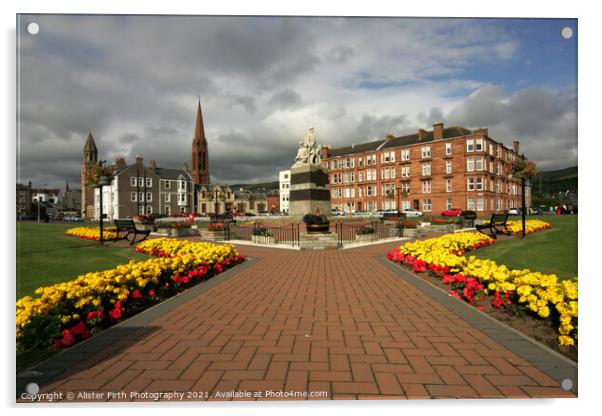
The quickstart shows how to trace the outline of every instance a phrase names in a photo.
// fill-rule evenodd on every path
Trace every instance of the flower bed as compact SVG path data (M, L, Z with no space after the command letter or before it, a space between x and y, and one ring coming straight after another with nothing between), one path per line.
M51 347L59 348L70 346L115 323L121 319L134 314L161 300L165 299L198 282L207 279L244 260L232 245L219 245L167 239L154 239L137 244L136 251L155 256L145 261L132 261L108 270L84 274L73 280L36 290L37 297L25 296L16 302L16 327L17 349L21 351Z
M65 233L66 235L80 238L93 241L97 241L100 240L100 227L82 227L69 228ZM111 240L117 237L117 229L113 226L103 227L103 240Z
M441 279L442 283L452 285L448 293L473 305L481 310L485 309L484 303L488 302L494 309L509 308L522 308L534 314L539 318L557 323L558 343L564 346L575 345L577 340L578 300L577 278L569 281L559 281L555 275L546 275L526 269L520 270L509 270L506 266L497 264L491 260L481 260L474 257L464 255L467 251L474 250L496 242L486 235L478 233L456 233L430 239L408 243L388 253L388 259L410 268L415 272L426 272Z
M545 230L550 228L550 224L541 220L535 219L529 219L525 221L526 234L528 234ZM509 220L506 225L509 234L513 235L522 233L522 220Z
M225 224L222 222L216 222L214 223L209 223L207 229L209 231L214 231L212 232L219 231L224 231L225 227Z

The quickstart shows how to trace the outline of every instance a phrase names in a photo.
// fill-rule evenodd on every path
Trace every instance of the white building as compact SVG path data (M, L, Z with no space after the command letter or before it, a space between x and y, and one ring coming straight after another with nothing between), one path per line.
M291 180L290 179L290 170L279 171L279 184L280 206L280 211L288 213L289 211L290 187Z

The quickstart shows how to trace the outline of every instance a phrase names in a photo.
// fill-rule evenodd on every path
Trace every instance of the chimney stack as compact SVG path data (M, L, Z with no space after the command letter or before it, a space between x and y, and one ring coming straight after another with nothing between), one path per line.
M515 154L518 155L519 155L520 151L520 145L519 141L515 140L514 142L513 140L513 149Z
M122 157L117 157L115 161L115 167L118 172L126 167L126 163L124 158Z
M418 132L418 138L421 139L425 138L427 133L427 131L421 128L420 128Z
M188 170L188 165L187 163L183 163L181 169L186 172L190 171Z
M135 158L137 166L138 165L143 165L143 159L142 155L138 154L137 154Z
M443 130L444 124L441 122L433 124L433 139L435 140L439 140L443 139Z
M157 167L156 162L155 160L151 160L150 162L149 160L149 167L154 171L155 171Z

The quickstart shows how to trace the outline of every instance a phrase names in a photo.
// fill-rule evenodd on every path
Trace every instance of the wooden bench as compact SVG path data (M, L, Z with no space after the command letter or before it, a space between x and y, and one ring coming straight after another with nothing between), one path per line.
M112 241L128 240L128 235L133 234L132 240L130 241L130 245L134 244L137 235L141 235L145 236L137 242L140 242L144 240L150 235L151 231L149 230L138 230L133 220L129 219L115 219L114 221L116 228L116 238ZM121 237L119 235L122 232L127 234Z
M504 231L508 233L506 226L508 215L507 213L503 214L497 214L493 213L490 220L487 224L476 225L476 230L484 233L483 229L484 230L489 230L492 237L495 239L497 238L497 233Z

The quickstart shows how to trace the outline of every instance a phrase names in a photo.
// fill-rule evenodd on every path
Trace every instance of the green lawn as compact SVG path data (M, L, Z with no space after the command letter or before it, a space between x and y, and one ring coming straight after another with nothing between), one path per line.
M512 269L521 269L526 268L548 274L555 274L561 279L569 279L577 276L578 263L577 250L577 215L558 216L554 215L545 216L531 216L527 218L537 218L550 223L552 227L548 230L527 235L525 239L518 236L503 238L495 244L478 250L473 253L477 258L488 258L494 260L499 264L503 264ZM513 217L512 219L520 219L520 217Z
M147 259L147 256L137 253L130 247L118 247L111 243L107 243L102 248L99 243L63 235L65 231L77 225L67 224L51 224L17 223L17 265L17 299L27 295L33 295L34 290L39 287L70 280L84 273L106 269L127 262L131 259Z

